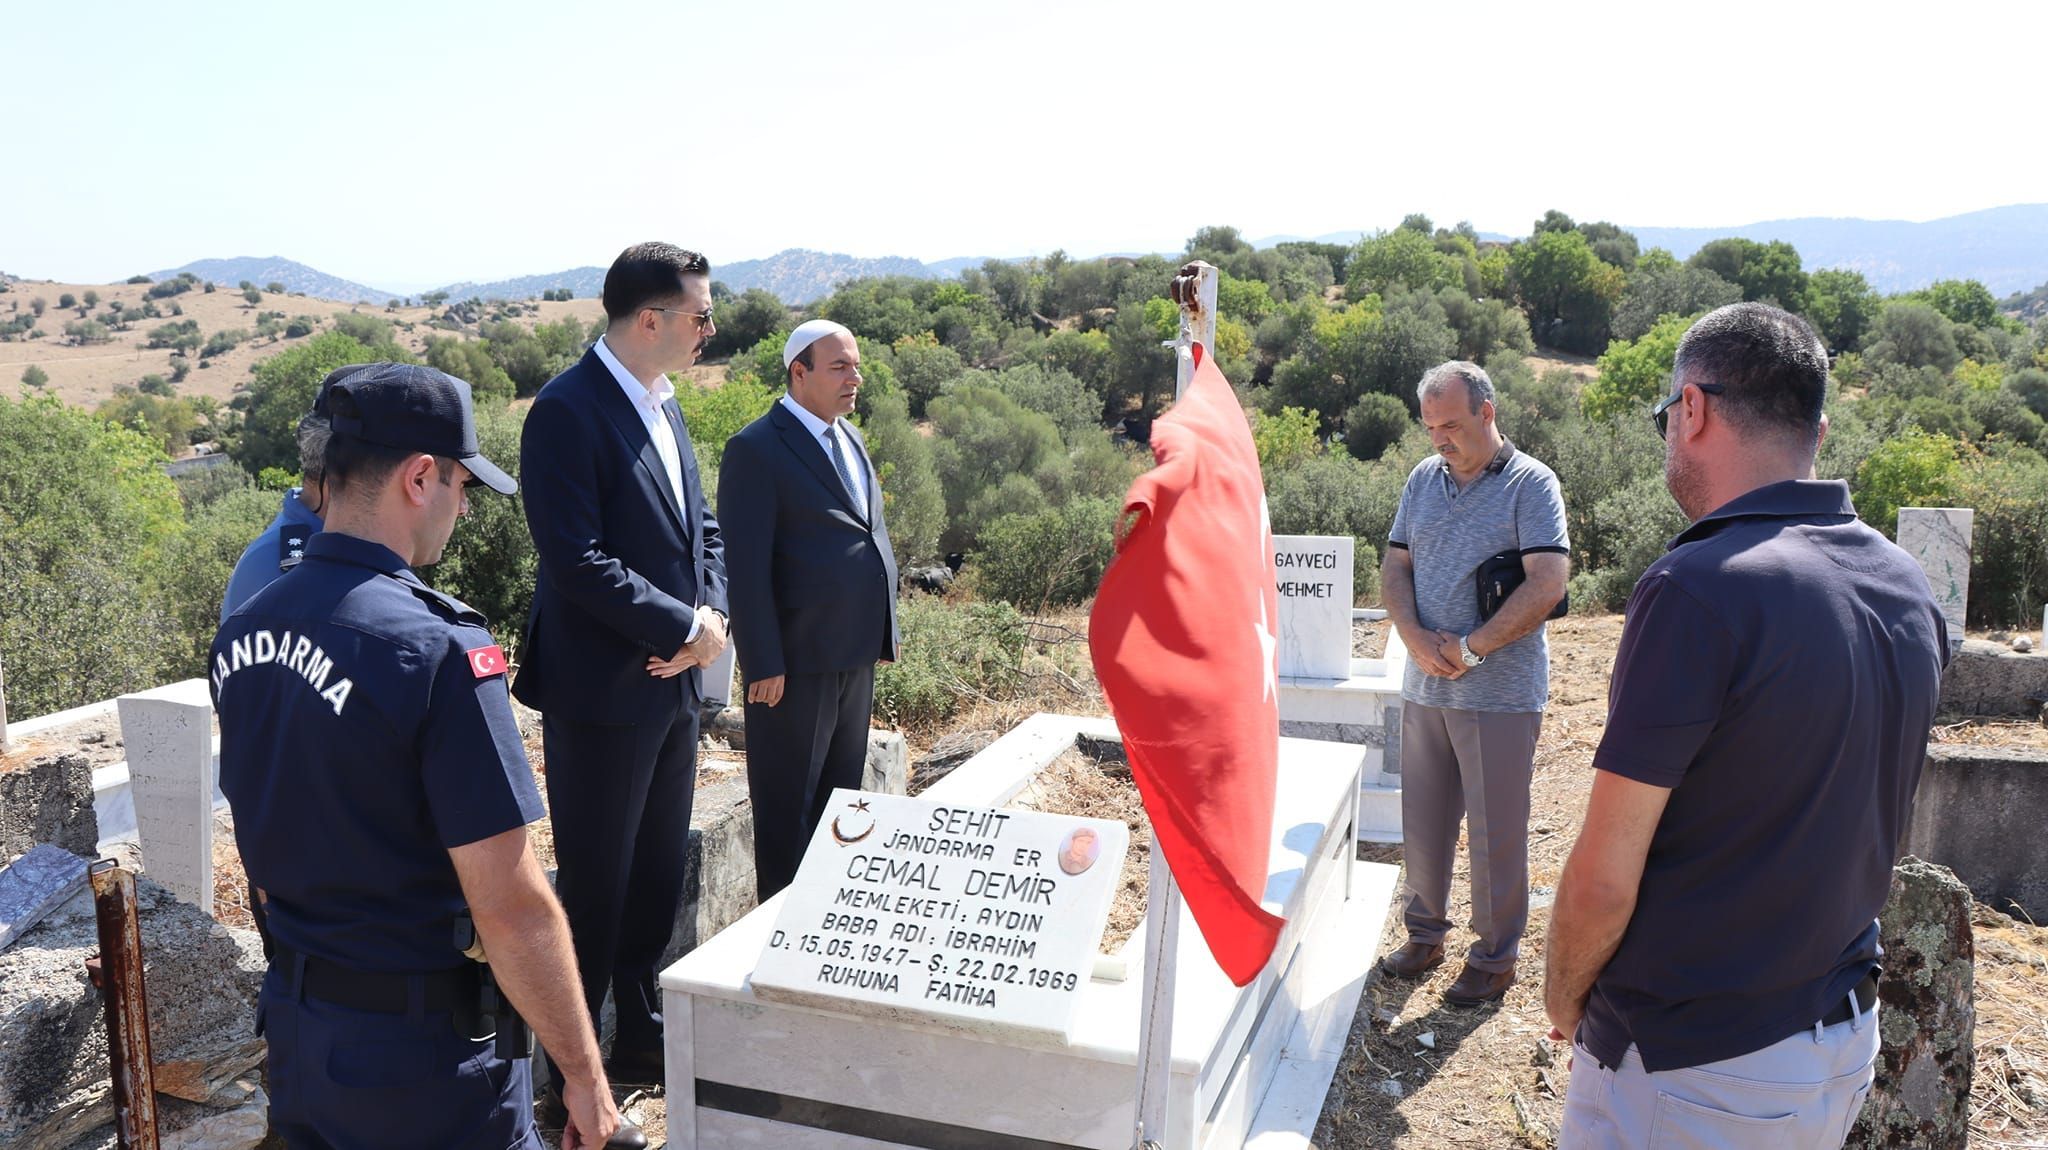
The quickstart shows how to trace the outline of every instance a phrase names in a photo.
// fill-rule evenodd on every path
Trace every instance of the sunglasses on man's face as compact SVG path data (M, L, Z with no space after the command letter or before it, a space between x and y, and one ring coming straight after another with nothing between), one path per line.
M1668 410L1682 398L1683 386L1677 391L1668 395L1654 405L1651 414L1652 420L1660 439L1667 438ZM1705 394L1719 395L1725 392L1725 385L1711 383L1691 384Z
M661 307L654 307L650 305L649 310L686 316L695 319L700 328L711 325L714 318L714 307L707 307L703 312L693 312L681 309Z

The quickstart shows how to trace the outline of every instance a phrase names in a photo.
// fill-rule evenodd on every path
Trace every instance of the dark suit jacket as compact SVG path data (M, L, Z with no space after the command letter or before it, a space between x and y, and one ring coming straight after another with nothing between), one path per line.
M513 694L528 705L571 721L598 723L667 722L677 707L701 697L699 670L659 680L644 669L648 656L673 657L685 644L699 604L728 615L723 544L718 523L706 504L691 442L674 401L663 406L678 443L685 500L678 506L659 455L637 412L606 365L592 351L542 389L527 416L521 442L521 482L525 513L538 558L537 587Z
M727 441L719 476L719 504L726 529L727 562L732 581L732 631L747 682L783 675L849 671L896 658L899 640L896 615L897 570L883 516L881 492L859 430L840 422L859 450L869 495L867 508L856 508L820 442L780 402Z

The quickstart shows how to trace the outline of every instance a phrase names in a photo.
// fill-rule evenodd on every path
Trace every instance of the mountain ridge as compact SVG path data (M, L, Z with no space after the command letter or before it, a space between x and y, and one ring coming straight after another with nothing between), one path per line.
M2048 283L2048 203L2004 206L1923 222L1832 217L1799 217L1722 227L1627 226L1645 250L1662 246L1683 260L1714 239L1736 236L1764 242L1784 240L1798 249L1807 271L1841 266L1862 272L1879 291L1911 291L1941 279L1977 279L2002 298ZM884 274L947 279L991 257L954 257L929 263L905 256L861 257L794 247L764 258L713 265L713 278L736 293L759 287L796 306L816 301L847 280ZM159 279L186 271L226 284L282 282L288 290L342 302L373 302L428 294L391 292L334 276L283 257L202 260L151 275ZM453 298L521 299L566 289L579 299L600 295L605 268L592 265L487 282L459 281L438 289ZM1369 232L1347 231L1311 237L1314 242L1352 243ZM1253 242L1259 248L1303 238L1276 234ZM1482 232L1482 239L1505 240L1511 237Z

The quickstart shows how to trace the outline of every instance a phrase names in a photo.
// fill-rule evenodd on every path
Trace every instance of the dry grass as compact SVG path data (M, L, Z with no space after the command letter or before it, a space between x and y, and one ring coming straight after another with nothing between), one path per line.
M1930 737L1932 743L1981 746L2022 747L2048 751L2048 724L2018 720L1985 720L1966 720L1933 728Z
M203 336L230 329L254 330L258 311L276 311L289 318L306 314L320 320L314 334L330 328L333 314L351 311L374 315L399 325L394 338L415 355L423 354L427 335L454 335L425 325L443 309L387 307L265 292L262 304L250 305L232 284L210 294L197 290L155 302L164 315L136 322L130 331L113 333L112 342L87 346L67 346L63 326L82 317L56 306L60 295L97 291L101 301L91 312L97 318L111 299L139 307L151 285L65 283L21 281L0 297L0 315L9 302L18 301L25 311L34 297L45 298L49 307L39 323L44 339L0 343L0 386L12 395L26 366L40 365L51 379L45 390L71 405L92 408L111 396L118 386L134 384L147 374L171 375L175 359L170 350L145 348L149 329L178 320L197 320ZM309 336L293 340L250 340L202 364L195 353L190 359L191 373L177 388L180 395L208 396L226 403L247 381L254 363L304 342ZM586 325L603 314L598 299L536 302L537 312L519 317L520 323L551 322L572 315ZM706 366L691 370L690 377L707 383L722 377L722 370ZM181 316L169 315L173 302L184 310Z
M1119 882L1099 949L1106 954L1115 954L1146 915L1151 827L1128 764L1103 763L1078 750L1068 750L1043 770L1010 805L1051 814L1120 820L1130 831L1129 845L1123 861Z

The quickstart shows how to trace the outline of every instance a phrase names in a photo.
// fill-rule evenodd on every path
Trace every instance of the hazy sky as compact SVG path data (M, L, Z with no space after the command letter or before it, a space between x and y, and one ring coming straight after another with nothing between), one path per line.
M1667 5L1380 3L895 2L383 3L40 2L6 6L0 27L9 110L0 193L0 270L33 277L101 282L206 257L283 255L380 288L404 290L605 263L630 241L663 237L707 252L715 265L795 247L914 258L1177 249L1197 226L1227 222L1252 237L1391 227L1409 210L1519 235L1547 208L1634 225L1726 225L1805 214L1921 220L2048 197L2038 106L2048 3L1875 5L1719 2L1666 19Z

